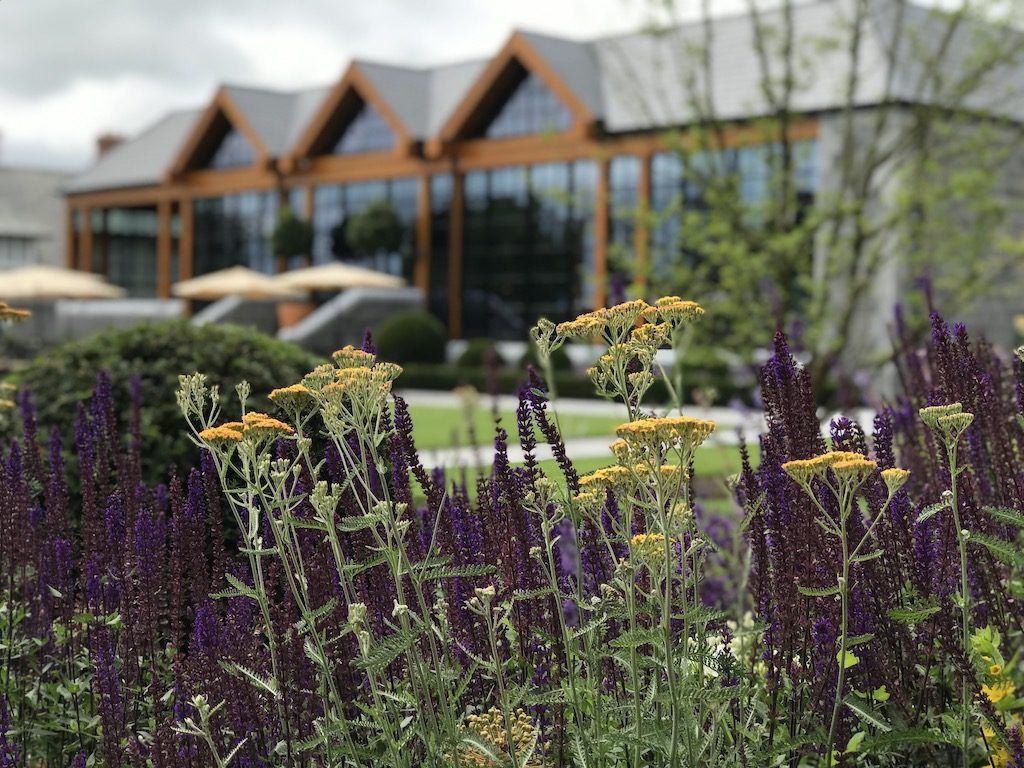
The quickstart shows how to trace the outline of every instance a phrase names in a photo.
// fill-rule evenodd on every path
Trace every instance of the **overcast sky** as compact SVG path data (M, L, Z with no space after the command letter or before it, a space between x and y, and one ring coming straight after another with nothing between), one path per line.
M516 26L581 38L636 29L647 18L648 0L0 0L0 164L81 169L93 159L95 137L104 130L133 134L169 110L204 105L220 82L291 88L334 82L352 57L423 65L491 55ZM734 10L746 0L714 0L715 10Z

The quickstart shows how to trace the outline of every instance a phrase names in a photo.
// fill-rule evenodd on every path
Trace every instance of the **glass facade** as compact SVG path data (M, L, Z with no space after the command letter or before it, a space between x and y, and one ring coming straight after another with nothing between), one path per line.
M396 138L395 134L377 110L371 104L364 104L355 117L345 129L332 150L332 154L344 155L388 151L395 146Z
M571 127L572 118L567 108L538 77L530 72L519 84L497 114L484 131L484 135L489 138L501 138L550 132L564 132Z
M208 168L222 170L251 166L255 160L255 154L251 145L247 138L238 129L230 128L206 164Z
M92 271L106 276L110 282L126 289L130 297L154 297L157 292L157 245L158 215L155 208L112 208L92 211L93 244ZM171 218L171 282L178 280L178 240L180 229L180 218L176 215Z
M0 235L0 269L7 269L24 266L37 261L39 257L39 247L38 242L35 238L6 235Z
M641 167L640 157L626 155L612 157L609 163L609 235L608 296L610 301L623 300L626 284L631 280L629 266L634 253L636 226L639 199L638 190Z
M681 231L684 212L701 211L706 207L701 194L701 179L724 176L733 178L748 215L756 218L776 188L772 177L778 172L780 145L774 144L750 146L710 153L695 153L688 158L689 169L680 154L674 152L656 153L651 159L651 209L656 216L656 223L651 234L651 266L655 274L670 268L672 264L694 258L694 254L687 252L682 242ZM807 207L812 203L817 189L817 142L813 140L793 142L793 174L798 204Z
M453 183L451 174L440 174L431 177L430 186L431 214L431 249L428 306L431 312L447 325L449 318L449 294L450 218L453 190Z
M315 264L323 264L338 260L411 278L417 198L417 181L414 177L401 179L366 181L342 185L317 186L314 192L314 209L313 220L314 232L313 259ZM372 204L381 201L388 203L404 226L403 241L399 251L391 253L357 254L352 248L346 235L347 224L353 216L360 214Z
M593 219L596 164L590 160L469 172L465 175L462 286L462 335L515 339L524 339L530 326L542 315L558 322L589 306L591 294L586 289L585 273L593 269Z
M194 272L196 276L212 271L240 265L268 274L275 273L275 262L270 240L275 223L277 211L277 193L273 191L257 191L196 200L194 204Z

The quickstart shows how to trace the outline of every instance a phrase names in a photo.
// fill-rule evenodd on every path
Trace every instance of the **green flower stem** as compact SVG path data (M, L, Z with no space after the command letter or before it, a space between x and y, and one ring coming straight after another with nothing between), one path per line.
M517 760L510 716L511 708L505 684L503 668L497 642L496 625L494 619L494 609L489 602L484 602L483 607L483 616L487 630L488 640L494 666L494 673L506 736L506 752L514 765Z
M961 592L961 640L964 653L970 655L971 618L970 609L970 590L968 576L966 542L959 512L957 490L957 476L958 444L955 439L947 442L947 458L950 474L950 505L953 516L960 560ZM962 679L961 692L962 716L962 768L969 768L970 762L969 758L971 711L971 701L966 673Z
M835 689L832 713L826 745L826 768L830 768L833 764L834 741L842 699L845 676L847 651L849 572L850 556L846 528L846 514L849 510L841 508L839 529L842 547L842 575L839 581L839 590L841 601L841 624L840 629L837 684Z

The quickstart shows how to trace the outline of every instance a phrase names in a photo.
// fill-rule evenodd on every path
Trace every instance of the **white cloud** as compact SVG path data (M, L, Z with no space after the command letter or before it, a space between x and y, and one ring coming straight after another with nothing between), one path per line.
M295 0L284 3L261 0L147 2L116 0L71 3L66 0L1 0L0 5L0 70L6 74L0 84L0 162L81 168L92 159L95 136L107 130L132 134L172 109L201 106L221 81L290 89L334 82L352 57L421 65L492 55L516 26L580 39L638 28L646 16L651 0ZM734 10L747 0L714 0L714 11ZM695 0L680 0L684 7L695 5Z

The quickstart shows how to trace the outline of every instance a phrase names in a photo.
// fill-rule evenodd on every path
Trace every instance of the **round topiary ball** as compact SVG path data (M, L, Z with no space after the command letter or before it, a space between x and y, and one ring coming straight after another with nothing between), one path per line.
M468 341L465 349L456 362L459 367L474 368L481 368L492 364L502 367L507 363L499 352L494 341L484 338L475 338Z
M412 310L396 314L381 323L374 333L374 337L380 359L400 364L419 363L444 364L448 337L445 326L434 316L424 311Z

